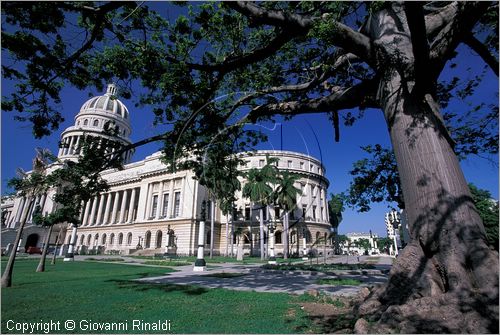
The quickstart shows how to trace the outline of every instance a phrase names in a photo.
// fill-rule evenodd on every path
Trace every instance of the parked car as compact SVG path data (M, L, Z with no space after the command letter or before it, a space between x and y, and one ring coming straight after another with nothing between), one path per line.
M42 252L40 248L31 246L30 248L29 246L26 252L29 254L42 254Z

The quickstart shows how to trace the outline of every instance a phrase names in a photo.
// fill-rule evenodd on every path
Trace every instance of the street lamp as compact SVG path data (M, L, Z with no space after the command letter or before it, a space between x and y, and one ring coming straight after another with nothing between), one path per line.
M206 201L203 201L201 207L200 219L199 228L198 245L197 258L194 266L193 271L198 272L200 272L205 271L206 263L204 259L204 233L205 229L206 211Z

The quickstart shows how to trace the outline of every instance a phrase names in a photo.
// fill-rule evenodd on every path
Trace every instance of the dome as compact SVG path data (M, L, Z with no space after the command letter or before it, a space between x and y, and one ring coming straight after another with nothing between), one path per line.
M104 112L113 114L122 118L128 120L129 114L127 107L119 100L115 96L117 89L114 84L109 84L106 93L102 96L93 97L84 103L80 109L80 113L87 113Z

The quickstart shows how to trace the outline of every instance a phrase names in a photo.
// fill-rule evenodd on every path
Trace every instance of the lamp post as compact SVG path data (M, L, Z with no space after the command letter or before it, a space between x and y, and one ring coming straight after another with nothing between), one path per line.
M76 224L72 224L72 231L70 240L68 250L63 261L74 261L74 248L76 241L77 230L77 226Z
M268 264L273 264L273 265L277 263L276 261L274 248L275 240L274 232L277 225L275 221L270 220L269 223L268 227L269 235L269 255Z
M200 217L199 229L198 246L197 257L193 270L195 272L200 272L205 271L206 263L204 259L204 233L205 229L206 209L206 203L204 200L202 203Z

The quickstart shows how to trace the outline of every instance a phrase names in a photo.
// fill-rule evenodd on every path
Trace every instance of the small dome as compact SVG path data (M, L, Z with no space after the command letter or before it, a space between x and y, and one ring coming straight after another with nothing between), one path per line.
M93 97L84 103L80 109L80 113L90 113L94 112L101 111L114 114L128 120L129 114L127 107L119 100L116 97L117 87L113 84L109 84L106 93L102 96Z

